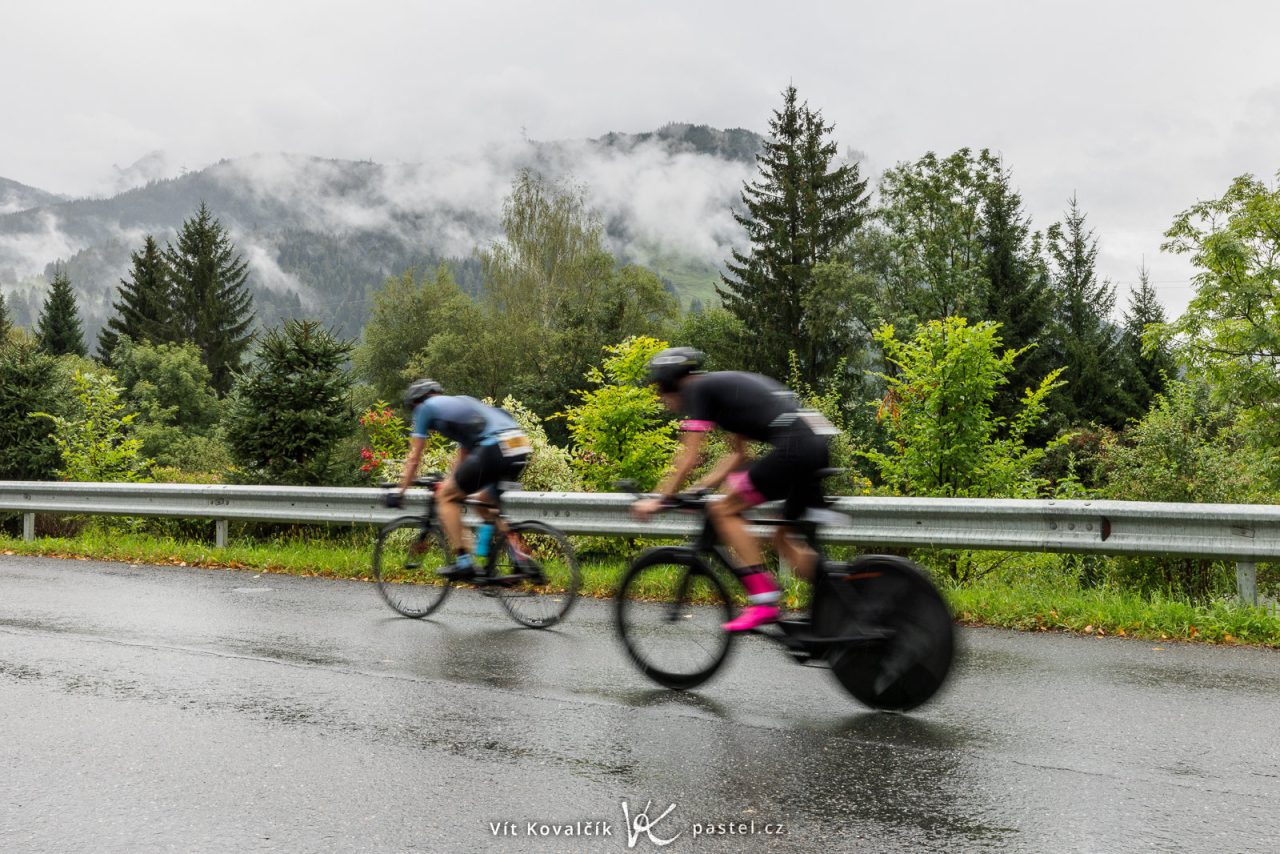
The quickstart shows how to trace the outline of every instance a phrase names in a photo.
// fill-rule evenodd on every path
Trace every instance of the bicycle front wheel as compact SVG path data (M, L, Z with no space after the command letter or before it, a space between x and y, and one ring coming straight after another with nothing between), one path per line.
M437 609L443 602L451 589L448 580L440 577L438 571L452 562L452 555L442 531L436 525L424 525L422 517L406 516L392 521L380 530L373 553L373 570L379 593L387 604L399 614L412 618L425 617Z
M564 619L575 603L581 582L580 570L575 551L564 535L553 527L539 522L527 521L509 525L508 537L496 539L492 547L500 549L495 565L497 595L503 607L518 623L533 628L547 628Z
M623 579L615 599L617 628L627 654L645 675L664 687L680 690L696 687L710 678L724 663L731 649L732 635L720 627L733 616L728 593L713 572L691 550L676 548L657 548L644 553L632 564Z

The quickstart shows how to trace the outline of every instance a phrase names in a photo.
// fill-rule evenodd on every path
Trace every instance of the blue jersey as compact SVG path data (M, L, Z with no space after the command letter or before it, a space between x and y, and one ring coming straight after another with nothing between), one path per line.
M500 433L520 430L519 426L509 414L499 408L488 406L469 396L432 395L419 403L414 412L412 436L416 438L425 438L433 431L437 432L468 450L484 445L493 444Z

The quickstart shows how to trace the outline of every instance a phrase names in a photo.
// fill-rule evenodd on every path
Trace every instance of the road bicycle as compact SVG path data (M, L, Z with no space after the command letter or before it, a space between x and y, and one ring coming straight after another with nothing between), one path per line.
M499 504L469 497L464 503L492 516L492 528L482 528L490 537L486 558L477 558L477 577L458 583L440 576L438 571L453 563L454 557L437 513L436 494L445 478L436 472L415 480L415 485L427 489L424 512L400 517L381 527L373 552L373 572L381 598L396 612L410 618L424 618L438 609L456 584L468 584L495 598L516 621L531 628L547 628L563 620L574 605L581 581L578 559L566 536L554 527L538 521L509 521Z
M860 702L875 709L905 711L927 702L945 683L954 657L954 622L944 599L923 571L908 559L885 555L864 555L849 563L825 559L817 541L817 523L809 519L796 520L751 519L754 524L792 526L819 554L808 613L751 631L780 645L797 663L827 666L840 684ZM680 690L694 688L712 677L727 661L737 636L720 628L735 615L733 601L719 573L731 571L730 557L705 512L711 499L704 491L675 495L665 507L703 515L703 530L685 545L652 547L638 555L623 577L615 599L616 626L628 656L646 676L664 687Z

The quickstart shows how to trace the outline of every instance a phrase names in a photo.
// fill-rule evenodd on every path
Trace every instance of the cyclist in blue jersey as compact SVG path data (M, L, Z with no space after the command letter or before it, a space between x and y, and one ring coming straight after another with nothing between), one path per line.
M528 461L531 447L527 437L509 413L468 396L447 396L438 382L424 378L411 383L405 392L404 403L413 413L410 449L398 489L387 494L387 506L401 507L405 490L413 483L427 438L434 431L457 443L458 449L449 477L443 483L437 496L439 517L449 542L457 557L455 563L439 572L442 577L458 580L474 579L477 570L462 522L463 500L470 495L482 497L496 505L504 483L518 480ZM488 547L487 529L479 538L480 548Z
M698 465L706 434L717 426L730 434L731 451L694 486L711 489L727 482L729 494L708 506L708 513L722 540L732 548L741 564L733 569L748 594L748 608L723 627L729 631L745 631L779 619L780 588L764 565L763 554L741 514L747 509L769 500L784 499L783 516L794 521L808 509L826 506L821 484L822 472L829 464L829 439L837 430L817 412L801 409L794 393L770 378L758 374L733 371L702 373L703 353L690 347L675 347L656 354L648 364L647 380L656 385L665 407L684 416L673 472L658 485L659 497L636 501L633 514L644 519L661 509ZM818 556L806 544L779 527L773 541L800 577L811 579ZM750 441L771 444L771 452L753 461L749 452Z

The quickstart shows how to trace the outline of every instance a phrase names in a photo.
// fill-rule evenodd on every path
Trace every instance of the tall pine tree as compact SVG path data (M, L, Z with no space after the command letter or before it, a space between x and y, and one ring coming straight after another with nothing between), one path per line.
M112 304L116 314L107 321L98 337L98 354L101 361L108 364L120 336L127 336L137 342L164 343L175 341L178 332L174 308L174 293L168 268L154 238L147 234L143 249L131 254L132 268L129 278L121 280L118 289L119 299Z
M1149 274L1144 264L1139 271L1139 286L1131 291L1127 310L1124 314L1122 340L1128 368L1128 390L1137 414L1146 413L1156 396L1164 393L1170 379L1175 376L1175 364L1167 342L1163 340L1144 342L1143 335L1148 325L1166 323L1166 315L1149 280Z
M1086 224L1086 216L1073 195L1063 222L1052 225L1047 235L1055 300L1054 335L1055 355L1065 368L1062 378L1067 382L1054 407L1066 422L1060 426L1073 426L1091 422L1119 429L1136 410L1124 386L1122 366L1122 350L1118 333L1110 319L1115 306L1116 296L1114 286L1108 281L1098 279L1096 272L1097 240Z
M1008 422L1024 409L1021 401L1026 389L1035 388L1054 367L1051 349L1042 341L1051 320L1053 302L1046 271L1039 257L1039 235L1030 233L1029 218L1023 213L1020 195L1012 189L1009 171L997 166L985 188L981 232L985 258L985 271L987 282L985 319L1000 323L999 334L1005 349L1020 350L1030 348L1016 360L1008 376L1008 383L998 389L992 402L993 413ZM1037 431L1033 431L1034 438L1046 438Z
M253 321L252 296L247 287L248 265L236 252L225 229L202 202L197 214L185 221L174 243L166 247L164 258L172 277L178 341L190 341L196 344L210 373L213 387L223 395L230 389L234 374L251 340L249 329Z
M58 267L55 272L50 291L43 305L37 328L37 337L41 350L53 356L68 354L85 356L87 352L83 336L83 330L73 289L64 268Z
M778 376L785 371L791 349L798 351L800 375L814 387L829 374L839 356L848 351L848 333L830 330L821 313L829 307L814 297L814 266L829 260L865 220L869 198L856 163L833 167L838 147L829 136L835 126L824 123L821 113L798 101L795 86L787 86L782 107L770 119L770 138L757 158L760 174L757 180L746 184L741 195L746 211L733 215L746 230L752 246L747 254L735 250L722 286L716 286L726 308L742 322L752 339L743 353L749 367Z

